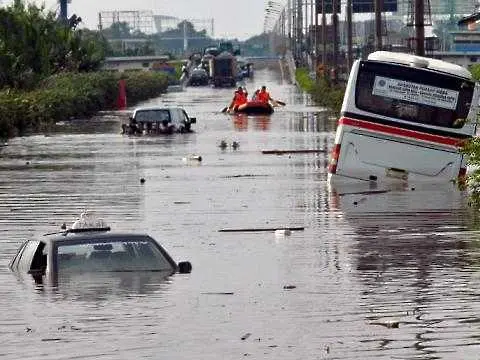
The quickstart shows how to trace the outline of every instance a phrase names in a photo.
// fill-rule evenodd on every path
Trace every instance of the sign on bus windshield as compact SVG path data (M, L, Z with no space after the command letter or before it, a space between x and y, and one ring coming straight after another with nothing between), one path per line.
M454 90L448 89L396 79L380 76L375 76L375 79L372 94L379 96L384 96L389 98L401 100L453 110L456 110L459 92Z
M355 104L358 109L395 119L430 125L452 128L462 127L468 115L473 97L474 85L473 81L462 79L453 75L397 64L368 61L361 61L355 88Z

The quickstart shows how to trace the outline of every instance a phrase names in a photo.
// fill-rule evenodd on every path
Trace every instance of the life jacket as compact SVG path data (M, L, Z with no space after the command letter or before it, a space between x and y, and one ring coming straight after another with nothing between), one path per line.
M257 95L256 99L261 102L267 103L269 102L270 96L268 92L266 91L260 91Z
M240 92L236 91L234 97L234 106L238 106L243 104L247 102L248 100L246 95L244 92Z

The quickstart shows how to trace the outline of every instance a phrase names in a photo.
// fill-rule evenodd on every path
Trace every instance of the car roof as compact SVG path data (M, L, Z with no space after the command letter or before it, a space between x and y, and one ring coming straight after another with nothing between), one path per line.
M163 110L172 110L179 109L183 110L183 108L176 106L178 107L173 107L155 106L150 106L148 107L142 107L136 108L135 107L134 112L140 111Z
M98 241L118 241L123 240L126 238L133 240L146 239L150 239L155 241L153 238L146 234L140 233L123 233L121 232L113 233L103 230L94 231L94 230L89 231L84 229L82 232L76 232L66 231L53 234L47 235L38 240L45 242L56 243L66 243L70 242L79 243L88 242L89 240Z

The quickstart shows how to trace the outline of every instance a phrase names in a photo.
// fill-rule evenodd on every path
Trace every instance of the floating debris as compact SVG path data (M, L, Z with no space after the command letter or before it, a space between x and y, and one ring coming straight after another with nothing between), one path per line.
M275 231L275 235L278 236L287 236L291 235L291 230L289 229L279 229Z
M366 191L354 192L349 192L339 193L338 196L353 195L366 195L381 194L390 192L390 190L370 190Z
M248 339L251 335L251 333L248 333L244 334L241 338L241 340L244 340Z
M369 324L374 325L378 325L383 326L387 328L399 328L399 321L386 321L384 322L372 322Z
M225 150L228 146L227 142L224 140L222 140L219 145L219 149L220 148L223 150Z
M302 150L262 150L262 154L270 154L279 155L297 153L326 153L326 150L322 149L304 149Z
M207 295L234 295L234 292L203 292L200 294Z
M202 156L198 155L190 155L181 159L183 160L181 161L186 162L201 162L202 160Z
M241 174L239 175L235 175L223 176L220 178L234 178L251 177L267 177L271 175L264 175L246 174Z
M43 342L56 341L60 341L63 339L59 338L44 338L40 340Z
M267 232L271 231L272 232L277 232L275 231L280 230L287 231L285 230L294 231L302 231L306 228L302 227L287 227L283 228L281 227L277 227L275 228L254 228L234 229L221 229L217 231L220 232Z
M143 178L141 178L140 181L141 184L144 184L146 180Z
M294 285L286 285L282 287L284 288L282 289L289 290L294 289L297 287Z

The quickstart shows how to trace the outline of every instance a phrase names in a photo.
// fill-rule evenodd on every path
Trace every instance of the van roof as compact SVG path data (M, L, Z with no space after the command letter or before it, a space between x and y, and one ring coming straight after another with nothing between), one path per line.
M433 70L451 74L457 76L468 79L472 79L471 73L465 68L461 66L444 61L410 54L384 51L375 51L368 56L368 60L396 63L405 65L418 64L419 67L427 68Z

